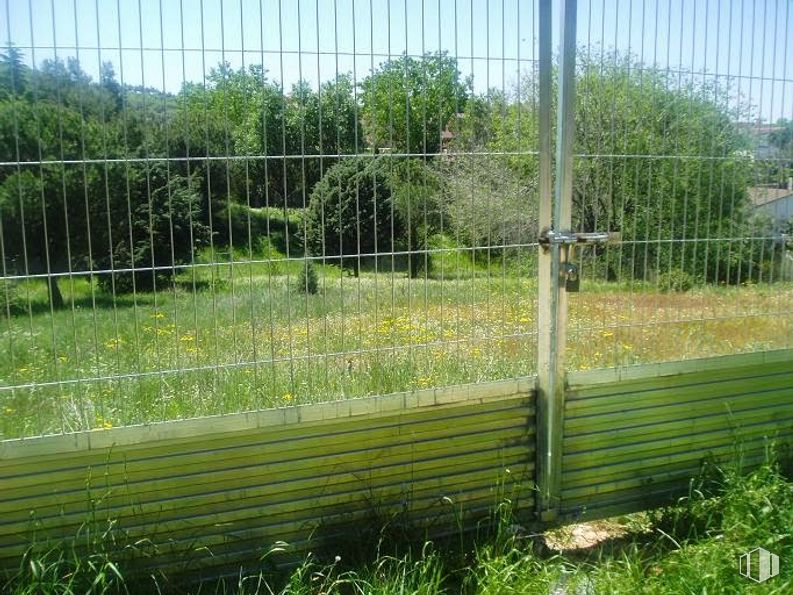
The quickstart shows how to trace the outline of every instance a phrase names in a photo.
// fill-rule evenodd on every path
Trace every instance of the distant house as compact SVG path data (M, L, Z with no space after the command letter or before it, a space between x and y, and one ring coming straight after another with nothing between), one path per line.
M451 131L450 131L448 125L441 133L440 137L441 145L441 149L443 154L448 154L451 143L456 135Z
M788 187L783 189L763 187L749 187L748 192L751 203L755 212L766 214L773 219L775 223L782 223L793 218L793 179L788 181Z
M738 127L744 131L750 138L752 142L752 148L755 159L762 160L775 159L778 155L780 149L771 142L770 137L772 133L782 129L780 126L761 123L743 122L738 124Z
M465 116L465 114L457 112L454 117L454 120L447 124L440 134L440 139L441 153L448 156L451 151L453 143L458 134L455 130L458 130L462 120Z

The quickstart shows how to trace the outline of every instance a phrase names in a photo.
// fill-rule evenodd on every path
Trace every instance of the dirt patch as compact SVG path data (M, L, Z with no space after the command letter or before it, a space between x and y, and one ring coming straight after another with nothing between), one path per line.
M604 520L570 525L547 532L543 535L545 547L549 550L565 554L584 553L590 552L607 544L613 544L621 541L633 530L625 524L616 520Z

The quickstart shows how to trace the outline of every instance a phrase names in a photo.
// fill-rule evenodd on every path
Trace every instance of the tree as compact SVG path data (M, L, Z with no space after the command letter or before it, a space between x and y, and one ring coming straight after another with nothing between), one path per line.
M761 249L743 251L740 243L699 240L740 235L749 226L747 188L750 182L751 162L746 156L749 143L735 123L745 116L744 106L735 106L732 91L724 81L701 83L689 76L637 63L629 56L613 53L602 61L588 60L586 53L579 56L576 86L573 212L574 228L584 231L610 231L622 233L622 247L595 251L608 276L649 279L672 266L705 281L739 283L750 270L759 273L761 266L736 267L736 259L758 259ZM494 135L489 147L513 153L512 165L528 183L535 185L539 161L531 155L515 155L536 150L537 82L530 75L521 81L522 92L492 126Z
M778 129L770 133L769 140L779 151L780 161L771 169L776 169L778 174L777 181L783 185L788 184L790 177L793 177L793 120L781 118L777 123Z
M190 166L201 171L206 196L225 203L236 202L253 206L304 207L313 188L325 169L338 160L327 155L349 155L357 152L356 142L362 137L352 81L350 75L338 75L335 80L325 82L316 90L304 81L296 82L288 93L278 84L270 80L262 65L251 65L246 68L234 69L228 64L222 64L210 71L205 85L186 84L175 101L177 107L172 119L174 132L170 142L170 155L195 157ZM218 158L207 164L198 158L208 156ZM321 154L327 156L321 160L313 156Z
M22 93L25 89L28 70L23 61L23 55L21 51L11 43L9 43L4 53L0 55L0 94L17 95Z
M383 160L368 158L348 158L331 167L315 187L312 193L306 218L306 251L313 256L339 257L340 267L352 269L357 276L359 268L359 255L394 251L397 245L393 240L402 236L405 225L395 209L392 180Z
M532 194L532 188L536 188L536 179L520 175L512 165L509 157L469 154L438 162L437 167L444 181L441 194L445 219L445 232L459 244L476 247L524 244L535 241L538 235L536 194Z
M58 161L81 159L83 141L92 142L91 131L85 128L78 112L43 99L35 104L19 97L0 101L0 158L4 161L19 161L24 164L15 169L6 169L0 173L0 221L3 227L3 253L7 266L24 274L55 273L84 268L88 251L89 235L84 206L84 195L92 173L72 165L62 165ZM62 307L63 301L56 277L49 277L50 302L54 308ZM34 167L24 165L26 161L35 161L54 161Z
M395 210L403 224L405 235L399 239L407 252L409 275L413 278L418 277L421 269L428 273L431 267L430 239L439 228L442 218L439 196L443 180L424 161L414 158L392 159L382 162L387 167L392 189Z
M156 288L157 281L169 278L180 264L193 262L196 250L209 242L210 228L202 222L201 199L194 182L178 174L171 174L161 161L148 165L139 165L123 168L110 172L113 179L110 186L118 190L116 196L124 196L121 185L129 185L126 200L113 200L110 213L100 207L94 215L96 220L116 220L112 234L105 234L109 249L101 251L95 258L96 264L103 269L141 269L134 272L117 272L100 278L100 284L106 289L121 293L132 291L148 291Z
M284 98L283 115L286 134L286 155L301 156L301 159L285 159L286 176L284 190L287 206L304 207L314 186L322 176L323 169L330 167L339 160L332 155L348 156L358 154L357 142L362 136L358 119L358 108L353 95L353 87L350 75L339 75L335 80L325 81L316 92L306 81L300 81L293 86L288 96ZM311 156L324 155L322 160Z
M103 61L100 72L100 86L109 94L112 99L112 104L113 110L117 112L123 108L123 96L121 86L116 79L115 71L112 63L108 61Z
M793 159L793 120L782 118L777 123L778 128L769 134L769 139L773 145L777 147L783 155L787 158Z
M735 123L741 115L731 104L730 89L723 83L698 83L656 68L639 67L627 57L615 56L608 67L584 60L578 79L576 154L609 156L580 158L576 161L573 206L579 228L589 231L604 228L622 233L623 248L610 251L608 265L611 276L621 274L642 280L674 267L705 281L739 282L738 270L729 262L735 247L729 243L697 242L702 238L720 238L738 234L747 223L747 189L750 179L750 161L743 155L748 143Z
M418 159L380 157L347 159L332 167L315 187L311 197L306 223L306 249L314 256L340 256L340 264L358 274L359 254L379 254L402 250L407 251L409 272L412 277L418 276L422 264L429 269L428 240L437 228L440 217L437 198L440 181L436 175Z
M112 88L108 88L112 68L106 66L102 83L95 83L82 71L77 60L45 62L40 70L24 70L20 77L27 81L27 91L0 97L0 161L19 163L17 167L0 170L0 220L2 244L0 250L6 269L22 274L47 274L51 306L58 309L64 303L58 284L59 273L91 271L100 268L171 266L188 260L193 250L208 238L208 231L202 224L202 208L194 181L168 168L163 161L150 162L92 163L85 160L101 158L156 156L164 153L162 128L167 111L151 109L142 93L163 103L168 96L118 89L125 107L121 113L116 108Z
M375 150L386 147L396 152L432 154L439 153L441 146L441 133L465 106L471 89L471 79L462 81L456 60L445 53L424 54L421 59L405 56L387 61L361 83L362 116L364 132L369 143Z

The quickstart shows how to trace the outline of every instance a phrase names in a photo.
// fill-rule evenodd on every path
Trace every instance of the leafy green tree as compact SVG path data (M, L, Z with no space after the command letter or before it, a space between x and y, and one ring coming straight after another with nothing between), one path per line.
M4 53L0 55L0 96L24 93L26 86L28 70L23 61L23 54L17 47L9 43Z
M333 155L347 156L357 154L357 142L361 136L351 78L347 75L340 75L337 80L325 81L316 92L306 81L300 81L293 86L289 94L282 98L281 115L284 119L283 128L286 138L283 148L278 147L275 154L284 154L293 157L284 159L283 168L282 187L275 190L275 197L280 192L286 205L290 207L306 207L311 191L322 176L323 171L339 161ZM281 166L280 162L275 161L275 166ZM320 160L317 155L325 156Z
M780 160L771 166L778 171L777 182L783 185L789 184L789 178L793 176L793 120L781 118L777 123L778 129L773 131L769 136L769 140L774 146L778 148Z
M779 129L775 130L769 134L769 139L780 151L786 158L793 159L793 120L782 118L777 123Z
M471 79L462 80L456 60L445 53L425 54L421 59L405 56L387 61L361 83L361 94L363 127L368 143L376 150L386 147L400 153L415 153L434 154L439 152L441 147L441 134L446 127L453 123L455 117L465 106L472 87Z
M586 54L579 55L575 116L576 122L573 197L574 228L585 231L608 230L622 233L622 247L596 251L608 277L650 279L671 266L702 280L735 283L760 274L759 254L769 255L774 251L741 246L738 242L697 241L706 238L724 238L743 235L749 226L747 189L752 175L747 140L735 123L745 116L742 106L735 106L730 88L723 82L698 83L689 77L635 63L630 56L615 53L600 61L589 60ZM492 125L493 139L488 146L513 153L537 150L536 80L529 76L521 81L522 93ZM515 155L511 164L527 182L535 188L539 162L532 155ZM746 260L746 266L736 266L736 261Z
M74 110L47 100L41 100L35 104L23 98L0 99L0 159L11 162L19 160L21 165L15 169L5 168L0 172L0 220L3 230L3 256L7 267L25 274L58 273L85 267L89 251L90 230L86 220L85 201L86 185L92 183L93 173L73 165L62 165L59 160L74 160L82 158L84 142L92 143L91 127L84 127L81 115ZM51 304L55 309L64 305L57 277L51 277L49 283ZM55 161L55 164L25 165L25 163L40 161Z
M369 158L348 158L330 168L315 187L312 193L306 217L306 250L311 256L338 257L340 265L358 274L359 255L394 251L397 244L391 240L403 236L404 224L395 208L392 179L382 160Z
M177 265L194 261L195 250L208 243L210 230L202 221L200 196L191 180L177 174L171 174L161 161L148 165L137 165L133 167L119 168L112 172L112 185L121 192L120 184L128 184L127 201L115 201L110 212L100 210L95 216L99 221L103 218L118 220L107 239L110 249L103 250L96 258L97 265L104 269L142 269L134 272L126 271L103 276L99 283L106 289L120 293L132 291L147 291L156 288L157 280L165 280L175 273Z
M440 217L437 198L440 179L418 159L379 158L347 158L331 168L313 190L306 220L306 248L311 255L339 256L341 266L358 273L358 254L386 253L398 250L407 251L410 276L417 276L422 266L429 269L428 240L437 228Z
M347 155L356 153L356 143L362 138L352 82L349 75L340 75L335 80L324 82L317 91L304 81L297 82L288 93L269 78L265 69L260 64L237 69L223 63L208 74L206 85L186 84L175 101L176 113L173 117L174 134L170 144L170 155L195 157L190 166L200 172L206 198L222 203L237 202L253 206L304 207L311 191L325 169L337 162L335 158L317 159L314 155ZM214 157L208 164L199 158Z
M751 177L751 162L745 157L746 139L734 123L741 116L732 105L728 86L677 80L677 76L659 69L638 68L626 57L617 59L607 68L584 61L578 81L576 152L588 156L578 159L575 167L574 204L578 227L588 230L604 228L622 232L623 249L610 251L609 272L643 279L674 266L705 281L739 282L738 270L729 262L736 247L730 243L698 242L700 238L721 238L742 234L748 220L747 188Z
M339 75L336 79L324 82L316 92L304 81L294 85L286 102L286 129L291 141L290 154L305 156L305 159L292 159L287 162L292 169L289 178L291 183L288 204L299 208L306 205L312 189L322 176L323 171L340 161L332 155L346 156L358 154L362 135L352 81L350 75ZM321 160L314 155L324 155Z
M25 274L55 273L48 280L52 308L64 305L57 274L102 268L169 266L188 260L194 248L207 239L207 230L202 225L202 209L194 183L161 162L85 163L89 159L156 156L164 154L163 129L168 112L166 96L146 90L135 92L111 85L111 67L104 68L104 80L96 84L80 69L79 62L46 61L38 71L22 66L16 77L27 82L24 88L0 97L0 161L19 162L17 167L0 170L0 219L2 256L6 269ZM124 109L118 111L113 93L119 93Z

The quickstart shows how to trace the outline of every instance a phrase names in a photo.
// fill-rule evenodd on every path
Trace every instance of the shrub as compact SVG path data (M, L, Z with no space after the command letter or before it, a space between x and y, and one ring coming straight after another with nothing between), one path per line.
M688 272L675 268L663 273L658 276L658 286L661 291L668 292L672 291L679 292L685 292L690 290L694 284L694 277Z
M213 237L216 245L231 246L246 251L250 248L254 253L261 253L260 247L262 242L269 241L281 252L286 252L288 237L290 253L302 252L301 243L297 239L303 226L302 210L294 209L287 210L271 207L252 208L240 203L219 203L213 203Z
M28 313L29 309L29 305L20 293L18 284L16 281L0 279L0 317L7 316L11 316Z
M319 288L318 275L314 263L309 260L305 260L297 280L297 288L299 292L313 295L317 293Z
M425 253L424 258L418 258L417 252L425 250L440 218L440 213L436 197L439 184L437 176L418 159L380 158L348 159L330 168L314 189L306 216L306 249L314 255L339 256L340 266L351 268L357 274L359 254L387 253L397 250L407 250L410 274L416 277L423 263L424 269L429 269L429 256Z
M380 159L348 159L330 168L315 187L312 193L306 217L306 248L311 254L327 256L338 256L341 267L351 267L357 275L358 267L357 254L393 251L395 246L391 239L402 237L404 227L401 217L395 211L391 176Z
M536 241L538 233L537 216L537 202L532 195L532 181L521 177L505 158L475 155L467 156L456 156L452 159L440 162L436 167L446 182L443 186L441 195L446 215L446 233L462 244L468 246L491 246L495 248L502 245L525 244Z

